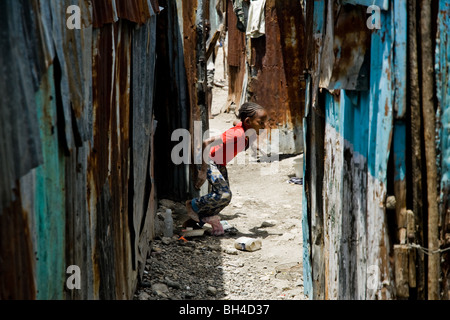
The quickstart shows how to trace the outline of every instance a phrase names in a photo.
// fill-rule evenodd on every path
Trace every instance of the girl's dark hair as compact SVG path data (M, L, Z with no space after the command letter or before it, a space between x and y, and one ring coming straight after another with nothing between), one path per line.
M248 117L250 118L254 117L259 110L264 110L264 107L256 103L250 102L245 102L241 107L239 111L239 117L242 122Z

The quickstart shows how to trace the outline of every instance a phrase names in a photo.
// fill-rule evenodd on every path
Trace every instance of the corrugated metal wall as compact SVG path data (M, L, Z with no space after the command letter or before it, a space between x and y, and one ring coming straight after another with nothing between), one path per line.
M229 34L228 45L229 83L229 100L228 104L235 103L237 111L244 102L249 101L260 103L269 111L270 129L278 129L279 153L294 154L303 152L303 140L302 121L304 114L305 92L305 83L303 73L305 66L305 24L300 1L286 1L266 0L264 12L265 35L253 38L236 29L237 20L232 1L228 1L228 28Z
M157 1L136 0L128 1L126 7L122 1L27 1L7 1L0 3L1 18L0 63L3 74L0 85L1 196L0 209L0 299L127 299L131 297L144 265L153 231L152 226L156 203L153 179L153 139L155 127L153 115L156 21ZM77 5L81 10L82 28L73 30L66 27L67 9L71 5ZM81 268L81 290L69 290L65 284L69 276L66 271L71 264Z
M312 299L449 299L448 282L449 253L444 251L448 246L448 128L448 77L445 72L448 68L447 34L449 6L447 1L440 1L439 14L437 4L424 0L420 6L414 1L378 1L381 11L380 29L369 30L365 23L372 14L367 14L368 1L344 1L341 6L333 1L307 1L307 90L305 120L305 173L303 215L305 293ZM434 202L433 194L439 188L441 201ZM437 87L438 99L432 97ZM437 64L432 64L435 51ZM434 157L433 145L439 155ZM433 179L433 167L438 169ZM436 73L429 72L436 65ZM433 209L438 202L439 210Z
M198 194L191 182L197 173L195 166L188 164L176 166L171 160L171 150L179 141L172 141L172 132L177 129L193 130L195 121L202 121L204 133L208 128L208 111L206 103L206 48L222 22L216 10L217 1L130 0L126 1L54 0L6 0L0 4L1 13L0 66L5 75L0 80L0 174L0 299L130 299L142 274L154 234L154 219L157 207L157 197L183 200ZM81 272L81 290L67 288L67 267L77 265ZM66 23L78 12L67 9L75 4L80 9L81 29L70 29ZM198 141L192 136L192 150L198 150Z

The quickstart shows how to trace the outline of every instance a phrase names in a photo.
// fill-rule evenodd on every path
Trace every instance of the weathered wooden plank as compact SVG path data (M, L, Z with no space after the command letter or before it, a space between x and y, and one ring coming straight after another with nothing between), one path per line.
M433 57L431 25L431 0L421 0L421 20L420 24L422 47L421 45L422 68L421 72L422 78L422 112L424 124L425 157L426 161L428 213L428 249L433 252L439 248L439 238L438 221L439 219L437 199L437 178L435 133L436 123L434 100ZM435 300L440 299L439 287L440 269L440 258L438 254L434 254L428 257L428 300Z
M404 245L394 245L394 257L395 273L395 277L396 297L400 299L407 299L409 296L409 250L408 246Z
M325 263L326 283L325 298L335 300L339 299L341 290L340 281L340 272L345 272L345 269L337 268L341 261L340 242L342 238L342 232L343 200L343 186L342 188L344 154L343 150L344 140L339 131L342 125L342 115L340 109L340 105L339 96L334 96L330 94L326 94L325 99L325 119L326 123L325 136L324 180L324 201L325 241L324 249Z
M408 0L408 55L409 63L408 67L409 77L409 85L408 89L409 95L408 104L410 107L410 123L408 133L411 140L411 181L410 183L412 191L412 209L416 218L417 229L415 233L415 239L417 244L424 245L423 204L422 181L422 146L421 131L422 124L420 96L418 55L417 18L416 1ZM417 297L420 301L425 299L425 268L424 255L420 250L417 254Z
M450 60L450 36L449 32L450 24L450 2L442 0L439 1L438 24L438 35L436 53L436 90L439 103L440 116L438 125L440 126L438 146L440 151L440 159L437 160L440 162L440 215L442 226L441 240L447 247L450 243L450 79L450 73L448 65ZM448 252L441 255L444 260L442 263L442 272L443 276L442 283L443 295L442 299L450 299L450 255Z
M314 299L325 299L325 281L326 277L325 273L324 248L324 231L323 196L322 192L323 188L324 152L324 145L325 123L324 112L316 108L312 108L310 114L310 121L311 139L310 154L312 167L311 172L311 237L312 243L311 250L313 269L313 277ZM316 107L325 107L319 105Z
M341 95L341 118L340 133L343 137L342 172L342 200L341 204L343 214L341 230L340 249L341 257L339 266L341 275L339 279L341 288L339 299L366 299L367 255L367 175L368 168L367 164L368 124L369 113L367 108L360 107L368 104L369 92L343 91Z

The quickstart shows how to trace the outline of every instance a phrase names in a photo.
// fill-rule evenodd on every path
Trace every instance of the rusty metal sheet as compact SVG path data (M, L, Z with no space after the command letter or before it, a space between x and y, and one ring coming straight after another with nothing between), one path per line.
M229 111L231 105L240 106L244 83L245 75L247 71L246 64L246 49L245 34L237 29L237 17L233 10L233 4L232 0L227 0L227 5L226 24L228 32L227 50L228 78L228 84L229 86L227 102L223 109Z
M299 153L303 151L302 130L302 121L304 114L303 106L305 101L305 84L303 80L303 72L305 68L305 58L303 48L305 44L305 25L303 19L302 8L299 2L269 0L266 4L266 37L251 39L251 57L249 63L251 67L248 90L248 100L264 105L268 110L271 129L278 129L280 133L280 152L290 154Z
M120 19L124 19L139 25L143 24L150 18L151 14L150 7L155 13L159 13L159 7L158 0L127 0L125 1L121 0L96 0L92 2L93 8L94 27L98 28L106 24L115 23Z
M109 24L117 22L119 18L118 16L116 4L116 0L95 0L92 2L93 12L93 25L95 28L99 28L106 24Z
M147 0L132 0L124 1L118 0L120 1L116 1L117 12L120 19L125 19L132 22L136 23L140 25L144 24L151 16L150 7L153 10L152 4Z
M349 90L368 90L370 77L369 69L370 59L370 48L371 30L366 27L365 10L363 7L350 5L344 6L334 6L334 2L328 2L326 32L323 48L321 66L321 74L320 87L330 90L342 89Z
M20 195L17 191L16 196L14 201L10 202L8 206L2 210L0 217L0 260L8 263L0 263L0 273L1 277L0 286L0 300L29 300L36 299L36 285L33 247L30 237L27 237L30 231L29 226L28 213L23 210ZM15 190L20 190L20 184L15 184Z

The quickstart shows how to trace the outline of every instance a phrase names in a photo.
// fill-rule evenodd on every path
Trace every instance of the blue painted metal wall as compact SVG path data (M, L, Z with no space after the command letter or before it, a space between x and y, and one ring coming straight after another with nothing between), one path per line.
M304 126L305 134L305 173L303 213L304 257L303 261L305 293L312 299L385 299L408 298L410 293L417 296L415 261L422 252L411 249L411 244L427 246L421 239L406 238L411 189L407 183L411 170L409 159L411 155L408 102L408 31L407 0L394 1L343 1L343 6L327 1L314 1L308 5L307 19L311 25L309 38L314 40L315 48L309 52L309 75ZM363 15L359 21L349 11L366 12L365 6L375 4L381 7L381 29L370 30L370 58L367 62L370 70L370 82L368 90L345 90L336 80L334 90L329 92L323 85L334 66L329 64L330 55L337 65L348 43L358 46L366 46L362 41L358 42L339 29L339 25L345 24L344 17L353 17L351 21L355 28L367 20L371 14ZM446 222L442 227L441 239L445 242L448 232L449 207L448 178L448 133L449 123L448 112L449 98L447 69L449 61L448 48L449 1L440 1L437 42L436 69L437 90L441 114L438 121L440 156L439 160L441 200L440 217ZM346 78L345 69L353 71L360 61L347 59L345 66L339 66L342 79ZM413 271L402 274L399 255L404 251ZM396 201L393 208L386 205L388 196L394 196ZM315 125L322 116L325 122L325 129ZM442 264L443 275L447 274L448 260ZM449 290L445 279L442 291ZM324 158L317 157L324 148Z

